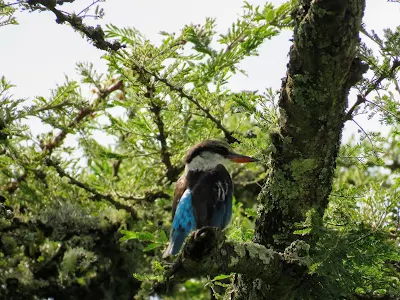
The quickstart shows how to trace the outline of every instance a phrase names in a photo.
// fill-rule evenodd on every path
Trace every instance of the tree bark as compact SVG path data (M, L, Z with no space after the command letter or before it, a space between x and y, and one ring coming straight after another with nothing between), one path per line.
M299 237L294 235L295 223L304 221L308 215L317 228L321 223L321 219L327 206L343 127L349 89L360 77L360 60L356 58L361 22L365 5L365 0L301 0L293 15L295 21L294 41L289 54L290 58L286 77L283 81L279 102L280 112L280 131L270 135L274 150L271 156L271 173L260 195L261 211L256 223L254 242L281 252ZM261 280L255 281L243 275L236 275L233 291L230 295L232 299L295 299L292 288L298 290L304 280L305 268L295 268L283 269L280 279L277 284L268 285ZM311 245L316 241L309 237L306 241Z

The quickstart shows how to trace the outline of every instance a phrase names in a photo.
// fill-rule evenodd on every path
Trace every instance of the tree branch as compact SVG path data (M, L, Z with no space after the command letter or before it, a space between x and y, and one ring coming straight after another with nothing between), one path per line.
M231 132L222 125L221 121L216 118L211 114L209 109L202 106L197 99L185 92L182 87L175 86L166 79L152 72L141 66L134 64L133 69L139 72L144 72L154 77L158 81L164 83L170 90L178 93L180 97L188 99L191 102L201 111L205 114L205 117L212 121L216 126L219 129L223 132L228 143L232 144L233 143L240 143L240 141L233 136Z
M49 158L46 158L44 162L48 166L49 166L53 167L61 178L64 177L68 178L70 183L79 187L94 195L95 196L95 200L99 199L103 199L109 202L114 205L117 209L123 209L129 212L132 216L137 217L136 212L131 206L127 205L124 204L114 199L111 195L107 194L103 194L86 184L77 180L70 175L64 170L60 167L59 163Z
M347 112L344 118L345 122L352 119L354 111L362 104L366 102L366 97L373 91L377 89L382 82L384 80L393 77L397 69L400 65L400 60L394 60L392 65L388 73L383 73L371 84L363 95L359 94L358 96L357 94L357 100L353 105Z
M148 191L150 192L146 192L144 196L140 197L132 195L124 195L117 192L112 193L114 194L119 198L127 200L133 200L137 202L152 202L157 199L169 199L170 197L170 195L162 191Z
M116 41L110 42L105 39L105 33L99 25L94 28L93 26L88 26L82 23L82 18L74 14L68 15L57 9L55 7L56 2L49 0L28 0L27 2L30 6L34 7L39 5L43 6L55 14L57 23L60 24L67 22L76 30L84 34L89 40L93 42L93 45L99 49L107 51L116 51L124 47L120 42Z
M88 116L95 111L95 107L99 101L102 101L113 92L122 88L123 86L123 82L124 81L120 80L105 90L100 92L99 97L92 106L90 105L81 109L76 116L73 121L68 124L67 129L63 129L53 140L42 146L43 151L48 153L50 155L55 148L61 145L68 133L77 127L77 125L83 121Z
M66 130L65 128L49 142L45 144L41 145L44 154L50 156L54 149L60 146L66 137L68 133L75 129L79 123L80 123L93 112L94 112L96 103L95 104L82 108L78 113L74 120L69 123ZM26 180L27 170L25 170L24 174L20 176L14 181L13 181L6 186L1 188L11 194L15 192L18 188L21 183ZM103 100L113 92L122 88L124 83L120 80L105 90L100 92L99 97L96 101L97 104L101 100ZM48 106L44 109L50 109L51 107ZM57 106L54 106L51 108L57 108Z
M32 6L40 4L42 5L54 13L57 17L57 23L62 23L67 22L75 29L81 32L90 39L97 48L108 51L116 51L123 47L119 42L115 41L112 44L104 39L105 34L99 25L95 28L82 24L82 18L75 15L69 16L56 9L50 0L29 0L28 3ZM238 139L234 137L232 133L222 125L221 121L213 116L208 108L204 108L194 97L186 93L182 88L175 86L165 79L134 63L133 69L140 72L144 72L154 77L158 81L163 83L173 91L177 92L182 97L186 98L194 104L200 110L204 113L206 118L210 120L223 132L228 143L241 143Z
M154 287L154 292L160 293L164 293L168 290L168 286L174 283L178 283L193 277L199 277L207 275L214 276L214 275L236 273L244 274L254 279L259 278L267 282L272 283L278 280L284 261L282 255L261 245L253 243L241 243L233 241L227 241L224 232L211 227L205 227L191 234L186 242L183 250L165 275L165 281L158 284Z
M169 151L167 143L168 134L165 129L165 125L161 115L161 103L155 99L155 87L150 81L147 75L149 75L144 72L144 68L135 70L139 73L139 79L146 88L146 93L143 95L149 100L150 110L154 116L154 122L158 129L158 133L156 137L160 143L161 147L160 151L161 159L167 170L166 172L166 176L169 181L172 182L176 180L181 170L175 166L172 165L171 158L171 154Z

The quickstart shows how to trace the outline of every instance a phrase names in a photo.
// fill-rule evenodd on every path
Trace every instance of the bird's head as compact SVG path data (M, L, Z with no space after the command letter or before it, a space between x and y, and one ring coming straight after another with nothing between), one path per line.
M206 140L199 143L192 147L187 153L185 157L186 169L189 170L206 171L214 168L220 164L224 164L230 161L238 163L246 163L253 162L257 161L257 159L234 152L232 148L226 143L222 141L216 140Z

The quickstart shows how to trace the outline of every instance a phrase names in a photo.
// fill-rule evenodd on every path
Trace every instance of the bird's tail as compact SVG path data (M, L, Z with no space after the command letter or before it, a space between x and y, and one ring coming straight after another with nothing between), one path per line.
M174 243L170 242L167 248L164 252L162 258L163 256L163 259L167 258L168 256L172 255L173 245L173 244Z
M190 231L188 230L177 230L173 229L172 232L169 245L163 254L163 258L165 258L171 255L176 255L180 250L184 242Z

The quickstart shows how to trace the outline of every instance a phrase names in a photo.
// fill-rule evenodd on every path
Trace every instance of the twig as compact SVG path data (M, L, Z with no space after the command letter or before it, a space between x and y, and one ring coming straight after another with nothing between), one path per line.
M370 232L361 236L355 240L349 243L349 245L351 245L355 244L364 239L367 237L368 237L375 233L376 232Z
M43 107L38 108L33 111L35 113L36 113L48 110L52 110L57 109L65 107L63 106L74 105L68 100L67 100L58 104L52 105L50 104Z
M157 127L158 131L156 138L160 143L161 147L160 151L161 159L167 170L166 175L167 179L171 182L174 182L177 178L180 172L177 167L172 165L171 158L171 154L169 151L167 144L168 132L166 132L164 122L161 116L161 105L155 102L154 96L155 92L155 88L146 75L143 69L138 69L139 79L143 85L144 84L146 88L146 92L144 96L149 100L149 110L153 113L154 117L153 120Z
M145 72L150 75L154 77L158 81L164 83L169 89L178 93L181 98L186 98L190 101L197 106L197 108L203 112L207 118L211 120L212 122L216 124L217 128L223 132L228 143L232 144L233 143L240 143L240 141L233 136L232 133L223 126L220 120L216 119L210 112L209 108L204 108L198 101L198 100L184 91L182 87L175 86L166 79L136 64L132 67L139 72Z
M21 3L20 1L16 1L18 2L9 3L1 5L0 7L7 7L17 5Z
M114 192L115 195L119 198L126 200L134 200L137 202L151 202L157 199L169 199L170 197L170 195L162 191L158 191L156 192L146 192L144 196L140 197L131 195L124 195L117 192Z
M48 152L46 153L51 154L54 149L62 144L68 133L74 129L80 123L87 117L95 110L95 105L89 105L89 106L82 108L72 122L69 123L66 129L61 130L61 131L53 140L42 146L43 151ZM113 92L123 87L123 83L121 79L114 84L105 90L100 92L99 97L96 102L99 100L103 100L109 95Z
M383 111L391 115L397 120L400 118L393 113L387 110L380 105L372 101L365 99L365 102L367 102L371 104L376 106Z
M109 51L116 51L124 47L119 41L108 42L105 38L105 34L100 25L95 27L91 26L88 26L82 23L82 17L75 15L76 14L69 15L55 8L55 4L50 0L28 0L27 3L33 7L39 5L46 7L49 11L53 12L57 18L56 21L59 25L60 24L67 22L76 30L82 33L89 39L92 41L94 46L102 50Z
M369 141L371 145L372 149L373 152L375 157L378 157L377 153L376 153L374 145L371 139L366 131L353 119L352 120L360 129L365 135Z
M352 119L353 117L353 113L358 106L366 102L366 97L381 84L383 80L393 77L394 74L396 70L400 65L400 60L394 60L392 66L387 74L382 74L375 80L373 84L369 86L369 87L363 95L359 94L358 96L357 94L357 100L353 105L348 111L345 116L344 119L345 122Z
M72 3L76 1L74 0L56 0L57 5L63 5L65 3Z
M92 187L84 183L79 181L70 175L60 167L59 163L49 158L45 158L45 159L44 163L48 166L49 166L53 167L61 178L64 177L68 178L70 183L79 187L94 195L96 200L97 199L103 199L109 202L114 205L117 209L123 209L129 212L132 216L137 217L136 212L131 206L123 204L114 199L111 195L107 194L103 194L98 191Z
M121 162L122 164L122 159L117 159L119 160L114 161L112 167L112 176L118 179L119 179L119 175L118 174L120 168Z
M96 0L91 3L93 4L91 4L82 10L76 15L79 16L84 12L97 3L101 1L100 0Z

